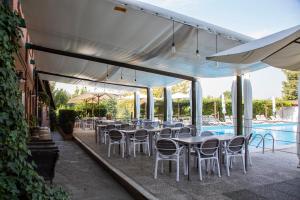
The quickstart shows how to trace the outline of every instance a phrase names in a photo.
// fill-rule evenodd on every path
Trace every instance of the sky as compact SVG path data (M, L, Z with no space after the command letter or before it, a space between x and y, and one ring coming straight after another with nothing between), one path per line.
M203 21L229 29L255 38L259 38L300 24L300 0L138 0L140 1L148 3L186 15L199 19ZM269 67L250 74L253 90L253 98L258 99L267 99L273 96L281 98L282 82L286 79L282 71L273 67ZM225 78L203 78L201 82L203 90L203 96L212 96L219 97L225 90L230 90L233 77L229 77ZM56 84L60 88L67 88L71 93L74 88L63 84Z

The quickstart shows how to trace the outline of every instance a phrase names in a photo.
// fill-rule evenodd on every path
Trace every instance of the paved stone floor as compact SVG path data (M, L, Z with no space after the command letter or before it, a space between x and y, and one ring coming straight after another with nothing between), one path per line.
M230 177L226 177L224 167L222 170L223 174L221 178L211 174L206 174L203 181L199 181L198 174L195 166L191 170L191 174L192 180L188 181L186 176L184 176L182 170L180 174L180 183L175 182L175 170L172 173L168 172L168 163L165 163L165 171L163 174L159 173L156 181L153 177L154 162L152 157L139 153L135 159L133 157L122 159L118 153L114 154L111 158L107 158L107 145L102 144L100 145L95 143L93 131L77 131L75 135L113 166L117 168L133 180L155 196L160 199L178 199L183 200L187 199L226 200L232 199L237 200L241 199L246 200L262 199L283 200L300 200L300 169L296 169L297 163L297 158L295 154L279 152L267 152L263 154L259 152L252 153L253 165L249 170L245 176L242 172L242 165L236 160ZM175 169L175 164L172 168Z
M75 142L71 141L62 141L62 140L58 133L53 133L53 137L60 150L60 156L56 166L55 173L54 184L62 186L66 190L70 193L71 199L78 200L122 200L133 199L121 185L120 185L105 171L80 148Z

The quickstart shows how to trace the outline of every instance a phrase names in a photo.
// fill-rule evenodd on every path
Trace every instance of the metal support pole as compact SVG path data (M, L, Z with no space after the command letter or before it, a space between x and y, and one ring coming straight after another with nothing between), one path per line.
M136 106L137 108L136 96L136 92L134 92L134 117L136 120L137 116L137 111Z
M150 119L150 88L147 88L147 119Z
M243 127L242 110L242 78L239 74L236 78L237 90L237 106L236 104L237 108L237 135L243 135Z
M193 79L191 83L192 99L192 111L191 109L192 115L192 125L196 125L196 108L197 110L196 105L196 79Z
M164 121L167 121L167 89L168 88L164 87Z

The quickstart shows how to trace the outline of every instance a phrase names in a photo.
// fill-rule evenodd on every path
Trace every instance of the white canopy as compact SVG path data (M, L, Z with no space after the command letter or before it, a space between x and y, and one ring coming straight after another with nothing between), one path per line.
M265 37L260 39L254 40L250 42L218 53L206 58L211 60L229 63L233 63L246 64L258 62L260 61L275 67L291 70L300 70L300 25L293 27L279 32Z
M21 1L31 42L37 45L60 50L88 55L159 70L197 77L210 77L229 76L259 69L265 67L261 65L241 65L221 63L217 66L212 61L207 61L205 57L217 51L221 51L250 41L251 38L199 20L144 3L133 0L122 1L104 0L89 0L85 1L79 0L28 0ZM131 69L120 68L119 66L108 66L104 64L42 52L34 51L36 65L39 70L101 81L106 80L108 70L108 81L131 84L150 87L171 85L179 81L178 79L140 71L136 71L136 80L135 82L135 71ZM41 79L72 83L79 82L66 78L47 75L42 75ZM175 21L174 34L176 53L171 53L173 19ZM197 27L198 27L199 49L200 57L196 56Z

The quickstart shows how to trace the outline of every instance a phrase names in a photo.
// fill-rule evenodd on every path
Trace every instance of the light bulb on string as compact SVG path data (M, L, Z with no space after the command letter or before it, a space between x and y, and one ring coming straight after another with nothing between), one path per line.
M135 72L135 77L134 81L136 82L137 81L136 76L136 69Z
M107 69L106 80L108 80L109 75L108 70L108 66L107 64Z
M121 67L121 81L123 78L123 69Z

